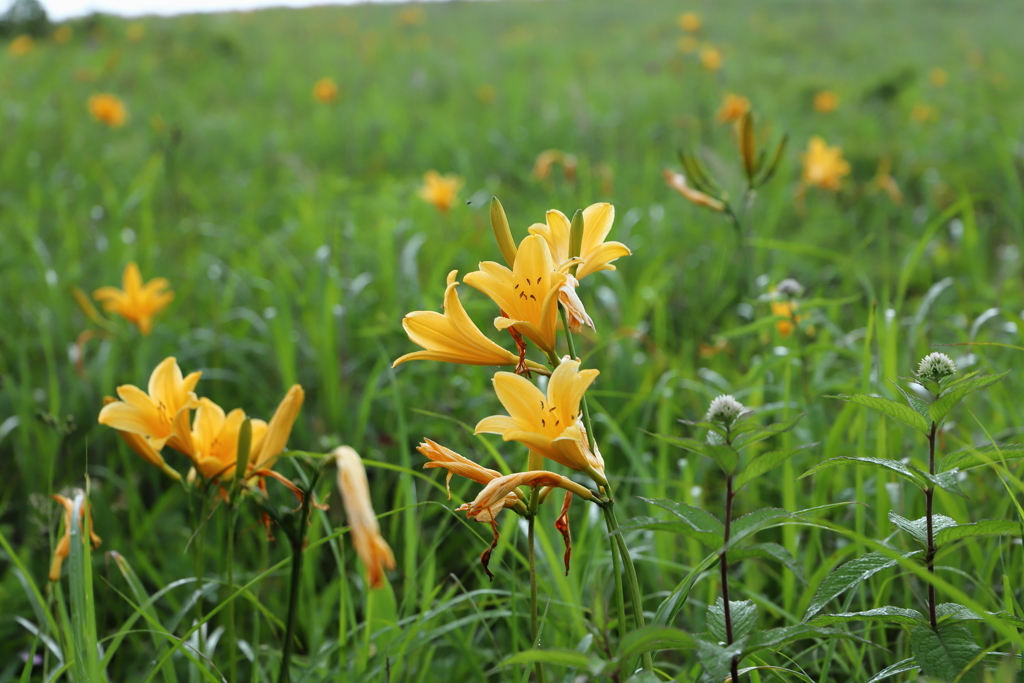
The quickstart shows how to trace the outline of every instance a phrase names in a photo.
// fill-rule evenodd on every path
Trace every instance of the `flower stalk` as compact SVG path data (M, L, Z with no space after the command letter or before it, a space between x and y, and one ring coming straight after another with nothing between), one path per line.
M539 505L539 487L532 487L529 508L529 515L527 519L528 533L528 556L530 580L531 620L531 649L539 649L539 606L536 564L535 535L535 527L536 517ZM535 666L535 675L538 683L543 683L546 679L542 661L536 661Z

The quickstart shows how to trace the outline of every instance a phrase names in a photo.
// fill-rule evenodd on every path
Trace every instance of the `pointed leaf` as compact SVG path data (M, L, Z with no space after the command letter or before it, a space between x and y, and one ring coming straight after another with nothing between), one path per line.
M931 483L932 485L962 497L966 498L968 496L962 490L958 476L960 470L956 469L932 475L911 465L910 469L914 472L921 478Z
M744 601L730 601L730 610L733 629L733 639L737 640L749 634L756 627L758 614L756 605L752 601L746 600ZM725 623L724 602L720 596L715 602L708 606L706 613L706 623L709 633L718 640L723 642L727 640L727 632Z
M734 481L734 489L737 490L754 479L780 465L793 456L800 452L815 447L819 443L812 443L794 448L772 451L757 455L747 465L736 477Z
M729 554L730 564L749 558L766 558L778 561L791 571L801 583L806 583L803 569L799 563L787 549L776 543L766 542L753 544L744 547L731 550Z
M990 445L963 448L949 453L942 458L939 468L941 472L955 468L963 470L989 464L998 463L1002 460L1014 460L1024 457L1024 444L1007 444L1002 446Z
M1005 371L997 375L983 375L949 386L929 407L929 413L933 422L941 423L948 413L965 397L970 394L990 386L1001 380L1010 371Z
M927 518L923 517L915 520L909 520L899 515L892 511L888 512L888 518L893 525L900 529L909 533L917 540L923 544L927 544ZM933 514L932 518L933 530L933 534L937 537L942 530L957 526L955 520L947 516L939 514Z
M930 431L930 423L912 408L885 398L859 394L855 395L847 395L829 396L835 398L862 405L899 421L927 435Z
M891 606L886 606L866 611L823 615L815 616L809 623L816 625L825 626L848 622L873 622L912 625L928 624L925 618L919 611Z
M929 626L919 626L912 629L910 637L911 649L916 661L924 675L948 682L956 680L962 683L981 683L981 668L972 662L981 651L970 632L964 626L954 625L934 631Z
M512 655L501 661L499 666L507 666L519 664L532 664L539 661L548 664L587 671L596 675L604 668L604 661L595 654L588 654L569 649L528 649Z
M975 523L945 527L940 530L936 526L936 543L940 545L956 540L975 536L994 535L1008 535L1021 536L1021 522L1010 520L983 520Z
M667 510L684 523L693 529L693 537L712 547L720 547L723 541L724 533L724 525L716 517L702 509L672 500L664 499L656 499L640 498L646 502Z
M957 603L943 603L936 606L936 611L940 624L948 624L966 621L980 621L984 618L965 606ZM1019 628L1024 627L1024 620L1006 612L986 612L987 615L994 616L1007 623Z
M729 646L725 647L715 642L703 639L697 639L697 656L709 678L716 683L723 681L730 676L730 671L732 659L740 656L746 639L741 639Z
M695 647L696 642L693 636L681 629L660 625L650 625L640 629L632 631L622 640L616 653L616 658L621 662L641 654L661 650L672 650L689 649Z
M792 418L781 422L762 426L752 422L744 423L750 426L745 429L742 426L733 432L741 434L739 438L734 441L734 446L738 450L750 445L764 440L776 435L791 431L807 413L802 413Z
M927 420L930 420L929 410L929 403L911 394L905 390L898 384L890 378L890 382L904 398L913 410Z
M711 548L719 548L723 542L723 535L696 529L692 524L682 521L667 521L645 516L632 518L621 524L619 528L619 533L638 530L666 531L692 538Z
M896 566L898 562L881 553L872 552L845 563L834 570L822 583L818 588L803 617L804 621L808 620L820 611L829 601L848 590L858 585L880 571ZM904 555L904 557L909 557L921 551Z
M913 470L902 462L883 458L865 457L839 456L820 463L803 474L798 479L804 478L824 469L851 462L865 464L884 468L896 473L921 487L925 487L928 482L922 478Z
M816 626L806 623L792 626L770 629L758 632L750 637L743 651L743 657L765 649L776 650L792 642L809 638L848 638L864 642L868 642L849 633L825 627Z
M918 666L914 658L908 658L887 667L869 679L866 683L876 683L887 678L911 671L918 668Z

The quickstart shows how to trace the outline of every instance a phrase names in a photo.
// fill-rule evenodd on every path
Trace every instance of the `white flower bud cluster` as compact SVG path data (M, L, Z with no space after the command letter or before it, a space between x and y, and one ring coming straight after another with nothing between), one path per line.
M731 424L743 411L743 406L731 395L720 395L711 402L706 418L707 422L718 422L727 424Z
M923 380L936 382L957 372L957 367L955 363L948 355L937 352L933 352L924 357L920 362L917 374Z

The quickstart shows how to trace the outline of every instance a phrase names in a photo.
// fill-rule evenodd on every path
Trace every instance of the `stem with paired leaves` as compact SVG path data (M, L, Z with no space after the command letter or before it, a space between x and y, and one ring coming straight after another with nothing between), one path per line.
M933 503L935 488L934 484L930 484L924 491L926 499L926 516L927 538L926 563L928 572L934 576L934 560L937 548L935 544L933 518ZM929 445L929 474L935 476L935 447L937 428L937 423L932 421L928 437ZM934 584L929 583L928 590L929 621L932 629L937 631L936 597Z

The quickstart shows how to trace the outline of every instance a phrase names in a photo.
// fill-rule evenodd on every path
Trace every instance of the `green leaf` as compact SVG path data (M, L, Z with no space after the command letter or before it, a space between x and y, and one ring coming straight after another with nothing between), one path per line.
M923 488L929 483L915 471L900 461L881 458L867 457L839 456L820 463L803 474L798 478L801 479L816 473L821 470L851 462L865 464L884 468L894 472Z
M914 658L908 658L887 667L880 672L869 679L866 683L876 683L886 678L908 672L918 668L918 666Z
M925 419L930 421L929 408L929 404L925 401L911 394L902 388L900 385L890 378L890 382L904 398L912 409Z
M823 615L816 616L809 622L814 625L827 626L839 623L854 622L873 622L912 625L928 624L925 618L919 611L891 606L887 606L865 611Z
M740 639L727 647L718 644L704 639L697 639L697 657L711 680L717 683L729 677L732 659L740 656L746 639Z
M751 421L749 421L734 431L740 434L740 438L734 439L734 446L738 450L776 435L791 431L796 425L807 413L801 413L790 419L777 423L761 426Z
M734 481L734 490L738 490L747 483L780 465L793 456L800 452L815 447L819 443L812 443L798 447L768 452L755 456L736 477Z
M983 375L950 385L929 407L929 414L934 422L941 423L948 413L965 397L970 394L993 385L1007 375L1010 371L1005 371L997 375Z
M733 521L731 528L730 540L726 550L730 550L743 540L777 520L788 518L796 518L795 514L780 508L764 508L750 513Z
M948 527L936 531L936 543L941 545L952 541L975 536L994 535L1010 535L1019 536L1022 530L1020 522L1009 520L983 520L978 522Z
M898 528L910 534L923 544L927 544L927 518L923 517L916 520L909 520L899 515L892 511L888 512L888 518L891 523ZM933 514L932 518L933 532L936 536L941 530L956 526L956 521L949 517L939 514Z
M810 603L802 620L807 621L823 608L829 601L848 590L858 585L880 571L896 566L898 562L881 553L872 552L845 563L834 570L820 585ZM917 551L903 556L909 557L921 551Z
M632 631L620 642L615 658L621 662L645 653L660 650L670 650L689 649L695 647L695 639L689 633L677 628L660 625L649 625L641 629Z
M731 564L744 559L755 558L764 558L776 560L789 569L802 584L807 582L802 568L799 563L787 549L776 543L767 542L752 544L741 548L730 550L729 559Z
M114 559L115 563L128 584L136 601L140 606L139 610L144 613L148 621L154 629L162 626L154 604L144 586L125 557L116 551L112 551L108 554ZM154 630L151 635L157 659L162 659L167 647L167 639ZM177 683L177 678L172 662L166 662L161 669L166 683ZM104 663L114 653L108 648ZM170 635L165 629L164 634Z
M961 683L981 683L981 668L973 664L973 660L981 651L970 632L963 626L953 625L935 632L929 626L918 626L911 630L910 640L912 653L923 674L950 683L955 680Z
M752 601L746 600L744 601L730 601L730 609L733 631L733 639L738 640L749 634L756 627L758 614L756 605ZM724 601L720 596L715 602L708 606L706 613L706 623L709 633L719 641L727 641L727 632L725 622Z
M939 620L940 624L947 624L956 623L964 621L980 621L984 618L965 606L957 603L943 603L936 606L936 613ZM987 612L988 615L997 617L1001 620L1018 628L1024 627L1024 620L1006 612Z
M646 516L633 518L621 524L618 533L622 533L637 530L667 531L695 539L711 548L719 548L723 542L723 535L699 530L689 523L681 521L666 521L652 517Z
M506 666L522 664L532 664L539 661L544 663L587 671L594 675L600 674L605 664L601 658L594 654L587 654L571 649L529 649L512 655L502 660L498 666Z
M646 502L662 508L668 511L693 529L693 537L705 544L716 548L722 546L724 535L724 525L713 515L699 508L668 499L656 499L640 498Z
M734 471L739 456L733 448L725 443L718 431L711 431L708 435L708 442L704 442L688 437L678 437L651 432L647 433L665 442L688 451L702 455L712 459L721 467L726 474L730 474Z
M960 487L960 483L957 475L959 470L952 470L932 475L911 465L910 469L914 471L920 477L935 486L959 496L966 498L967 496Z
M85 494L80 492L74 500L71 518L69 568L71 609L70 666L76 681L104 681L99 663L99 657L92 576L91 546L88 542L88 525L91 520L89 514L81 514L87 505Z
M839 395L830 397L862 405L899 421L911 427L924 434L930 434L930 423L912 408L885 398L858 394L856 395Z
M837 630L805 623L791 626L759 631L750 637L743 651L743 657L765 649L776 650L792 642L809 638L848 638L867 642L851 634Z
M1024 444L1007 444L1002 446L990 445L963 448L949 453L941 459L939 467L940 471L944 471L956 468L963 470L990 464L998 463L1002 460L1014 460L1024 457Z

